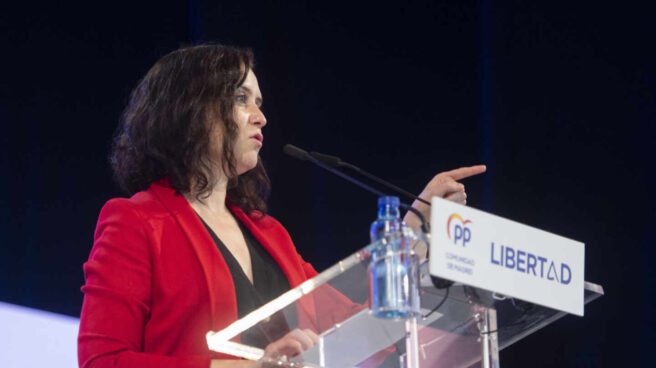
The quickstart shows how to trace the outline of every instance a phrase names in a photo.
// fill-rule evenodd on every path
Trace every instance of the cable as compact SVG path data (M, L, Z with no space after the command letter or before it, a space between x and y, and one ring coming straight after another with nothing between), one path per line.
M428 318L428 317L439 309L446 301L448 297L449 293L450 287L447 287L446 290L445 294L443 298L438 305L434 308L427 314L421 317L424 319Z

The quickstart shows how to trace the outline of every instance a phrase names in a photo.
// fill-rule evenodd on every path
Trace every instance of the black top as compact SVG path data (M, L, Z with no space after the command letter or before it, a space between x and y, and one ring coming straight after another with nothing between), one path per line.
M279 266L273 258L264 248L261 244L243 224L237 220L247 246L250 255L253 277L253 283L251 283L236 259L216 234L201 218L201 220L221 253L230 271L233 280L236 296L239 320L249 313L279 296L290 289L289 282ZM269 343L277 339L289 331L285 318L281 314L273 316L257 335L242 336L242 342L245 339L250 340L250 344L257 346L264 347Z

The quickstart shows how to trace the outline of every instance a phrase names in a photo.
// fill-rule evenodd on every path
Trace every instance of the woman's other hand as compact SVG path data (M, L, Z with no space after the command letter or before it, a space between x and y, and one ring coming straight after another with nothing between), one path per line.
M264 355L259 361L237 360L212 360L210 368L234 367L253 368L283 367L292 365L280 365L280 361L286 362L291 358L301 354L315 345L319 342L319 337L314 331L307 329L294 329L278 340L271 343L265 349Z
M319 336L313 331L309 329L294 329L278 340L268 345L265 349L265 357L270 356L274 357L281 356L285 356L288 358L294 357L301 354L315 345L319 342Z

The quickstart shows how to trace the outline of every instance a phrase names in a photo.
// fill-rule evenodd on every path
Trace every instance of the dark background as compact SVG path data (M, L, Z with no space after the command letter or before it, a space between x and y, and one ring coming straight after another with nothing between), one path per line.
M586 307L584 318L569 316L500 353L503 367L648 365L655 347L653 230L656 225L654 198L656 86L653 9L624 3L500 1L314 2L231 2L191 0L174 3L160 2L111 3L35 2L4 6L0 16L0 256L0 301L78 316L81 306L82 264L89 254L96 217L105 200L122 194L113 183L107 161L110 140L130 90L160 56L183 45L209 41L253 47L268 123L262 155L274 185L269 211L289 229L301 254L321 270L367 243L369 225L376 215L376 197L281 153L282 144L293 143L310 150L335 154L416 193L438 172L464 165L487 163L488 173L466 181L470 205L586 243L586 280L603 285L607 295Z

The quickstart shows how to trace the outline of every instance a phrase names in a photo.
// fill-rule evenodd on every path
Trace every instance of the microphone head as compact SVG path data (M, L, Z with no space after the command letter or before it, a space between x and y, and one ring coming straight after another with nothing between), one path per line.
M286 144L283 148L283 152L290 156L300 160L307 160L309 156L308 152L295 146L290 144Z

